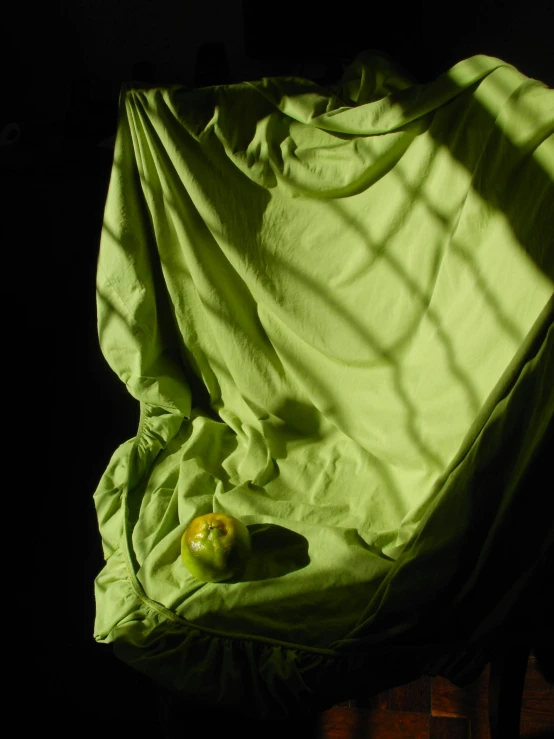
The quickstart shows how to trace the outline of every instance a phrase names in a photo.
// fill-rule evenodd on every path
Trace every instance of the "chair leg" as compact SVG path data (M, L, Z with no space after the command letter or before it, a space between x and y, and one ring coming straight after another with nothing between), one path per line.
M520 719L522 698L526 673L530 652L530 645L513 644L496 653L491 660L489 679L489 722L491 739L520 739Z

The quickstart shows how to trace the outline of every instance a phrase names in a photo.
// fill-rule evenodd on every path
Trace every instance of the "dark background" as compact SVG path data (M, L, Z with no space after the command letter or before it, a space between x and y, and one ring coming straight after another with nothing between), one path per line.
M321 3L239 1L193 3L164 0L67 0L39 7L13 3L3 16L0 128L12 121L19 124L20 139L0 149L0 184L7 235L3 238L5 315L3 334L9 424L8 466L12 473L4 524L23 537L23 556L14 563L16 602L9 628L17 654L13 683L21 717L30 724L39 714L44 729L53 728L57 736L80 736L91 731L161 737L157 721L157 704L148 681L113 658L111 648L93 641L94 602L93 581L103 564L92 496L115 448L136 434L139 407L103 360L96 335L95 268L112 155L108 142L115 132L120 83L133 79L190 86L227 83L280 74L300 74L323 83L338 81L343 66L359 51L370 48L388 53L420 82L429 81L460 60L477 53L499 57L554 88L554 52L548 1L513 4L488 0L459 3L411 2L406 10L398 3L335 4L325 11Z

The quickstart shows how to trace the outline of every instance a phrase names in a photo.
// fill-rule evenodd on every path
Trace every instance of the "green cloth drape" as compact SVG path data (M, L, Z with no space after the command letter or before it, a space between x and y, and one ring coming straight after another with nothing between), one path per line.
M274 78L204 89L124 87L121 94L117 137L97 267L98 336L103 357L141 406L138 435L117 447L94 495L106 563L96 580L96 640L113 643L118 656L186 697L231 705L257 716L286 716L342 695L363 674L379 689L379 674L398 646L412 647L436 634L436 643L476 639L493 631L513 603L554 533L542 490L526 490L520 482L553 417L554 153L554 91L500 60L480 55L464 60L428 85L415 85L377 54L361 53L335 87L325 89L303 78ZM240 582L209 584L193 579L180 560L180 537L192 517L214 510L240 518L250 529L255 554ZM531 521L520 518L524 496Z

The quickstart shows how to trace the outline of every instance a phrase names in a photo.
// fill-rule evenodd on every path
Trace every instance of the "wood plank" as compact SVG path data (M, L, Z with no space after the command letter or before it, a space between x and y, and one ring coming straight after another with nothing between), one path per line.
M388 690L378 694L370 695L365 695L361 693L354 699L350 703L350 707L359 709L382 710L388 710L390 706L390 691Z
M488 686L489 669L488 665L474 685L462 689L455 686L443 677L433 678L431 690L431 712L433 716L465 717L470 719L479 737L488 737ZM540 727L549 727L554 737L554 686L546 681L537 668L535 658L531 657L528 664L521 707L521 724L534 724Z
M481 676L471 685L460 689L444 677L433 677L431 691L431 712L433 716L458 717L471 719L480 714L488 714L488 691L489 669L488 664Z
M552 733L554 736L554 685L547 682L537 668L536 660L533 656L529 661L525 680L521 711L521 720L522 724L535 724L550 727Z
M318 729L317 739L383 739L390 738L401 739L405 736L414 739L421 737L457 739L461 737L475 739L490 739L488 708L489 665L473 685L461 689L441 677L420 679L376 695L356 698L323 714ZM535 660L531 655L526 674L521 713L521 736L531 739L554 736L554 686L547 682L537 668Z
M418 713L383 711L372 711L342 707L333 707L321 715L319 725L317 739L373 739L429 739L429 714Z
M520 739L552 739L554 733L551 725L547 725L543 724L522 722L520 726Z
M430 739L471 739L470 724L469 719L446 717L431 717L430 722Z
M427 713L431 713L431 678L427 676L423 676L418 679L407 684L396 688L390 691L390 710Z
M490 739L490 734L488 708L488 690L489 668L488 664L480 677L472 685L462 688L456 686L445 678L439 677L433 678L431 690L431 710L432 716L441 717L464 718L470 721L472 739Z
M388 690L381 693L374 695L370 697L369 706L372 710L388 710L390 707L390 695L391 691Z

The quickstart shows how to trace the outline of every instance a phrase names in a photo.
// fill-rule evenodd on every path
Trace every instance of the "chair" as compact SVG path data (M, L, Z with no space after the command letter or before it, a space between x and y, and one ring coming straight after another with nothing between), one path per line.
M427 85L414 84L389 60L369 50L356 57L338 84L325 87L301 78L276 78L191 90L178 86L127 85L122 89L116 142L97 269L98 335L104 358L141 407L137 434L116 449L94 495L106 564L96 579L96 640L113 644L116 655L187 701L236 709L255 718L300 718L351 697L361 685L375 693L423 674L442 674L460 683L475 677L491 657L496 634L529 585L553 538L552 504L539 487L523 484L553 419L554 243L550 219L554 190L553 91L497 58L478 56L464 60ZM254 554L240 580L217 584L195 581L180 560L180 538L192 518L213 510L229 513L249 526ZM502 734L504 693L493 661L491 727ZM527 643L512 658L520 675Z

